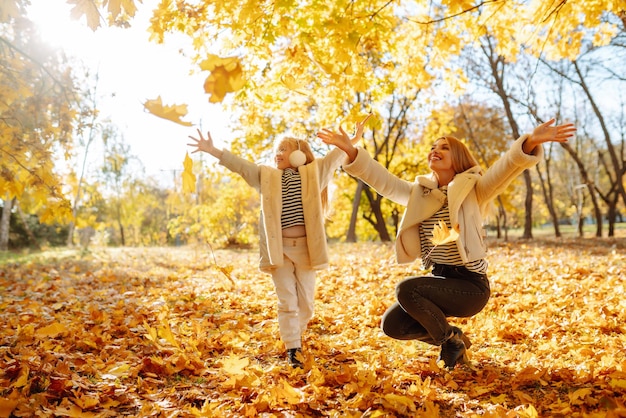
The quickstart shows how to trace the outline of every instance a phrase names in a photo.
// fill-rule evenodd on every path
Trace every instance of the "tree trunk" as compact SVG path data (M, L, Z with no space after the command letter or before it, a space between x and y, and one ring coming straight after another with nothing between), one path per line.
M500 195L497 197L498 205L498 221L497 225L498 229L497 237L500 238L502 237L502 229L504 232L504 241L508 241L508 226L506 210L504 209L504 205L502 201L502 197ZM502 220L502 222L499 221Z
M27 235L32 244L36 249L40 250L42 248L41 247L36 237L32 231L29 226L25 215L21 209L20 205L18 204L14 204L16 211L20 217L21 220Z
M14 199L8 199L8 198L3 201L4 204L2 212L2 216L0 219L0 251L7 251L8 249L9 234L10 228L10 220L12 207Z
M532 186L532 182L529 170L527 169L523 171L523 175L526 187L525 206L525 214L524 231L522 237L524 239L533 239L532 228L532 207L533 199Z
M358 211L360 204L361 195L363 188L363 182L357 178L357 185L355 195L354 195L352 211L351 215L350 222L346 237L346 241L353 243L357 241L356 230L356 224L358 215Z
M537 171L545 202L549 212L553 225L556 238L561 238L561 235L559 223L559 218L557 213L554 207L554 202L551 183L549 172L549 159L546 162L546 175L548 179L544 180L542 173L538 166L536 166L536 171Z
M369 202L372 211L373 217L365 217L374 227L379 235L381 241L386 242L391 241L391 238L387 230L385 220L382 214L381 205L381 201L382 197L378 194L372 193L372 190L368 187L364 187L364 191Z

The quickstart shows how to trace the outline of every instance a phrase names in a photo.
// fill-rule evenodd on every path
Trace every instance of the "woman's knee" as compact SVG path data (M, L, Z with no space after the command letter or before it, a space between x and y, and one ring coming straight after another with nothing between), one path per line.
M421 276L413 276L405 279L398 283L395 290L397 300L402 304L411 300L416 292L419 292L420 283L423 283L423 280L427 277Z

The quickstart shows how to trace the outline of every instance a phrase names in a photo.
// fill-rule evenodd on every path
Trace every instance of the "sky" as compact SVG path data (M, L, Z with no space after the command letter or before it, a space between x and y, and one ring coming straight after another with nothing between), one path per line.
M146 175L156 177L160 181L170 183L174 174L179 176L186 153L191 150L186 144L190 142L188 136L196 134L196 128L201 127L203 132L210 130L216 145L221 146L228 140L230 132L227 126L228 115L224 114L218 104L210 104L202 86L208 73L190 74L191 62L178 51L184 45L182 38L166 37L166 43L160 45L149 41L148 24L153 3L144 1L130 29L101 27L94 32L86 24L84 18L78 21L70 18L71 6L66 4L64 0L31 0L31 6L28 11L29 18L36 23L46 42L52 46L62 48L98 73L98 104L103 118L109 118L130 146L130 153L138 158L144 166ZM143 102L159 97L165 105L188 104L188 115L182 119L194 124L190 127L186 127L150 114L143 109Z

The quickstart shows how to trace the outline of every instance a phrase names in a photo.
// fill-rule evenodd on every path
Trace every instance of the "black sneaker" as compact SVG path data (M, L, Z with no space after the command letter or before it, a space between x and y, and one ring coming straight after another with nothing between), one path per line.
M471 345L471 343L467 337L463 334L461 330L456 327L452 327L452 334L442 345L439 360L443 360L446 368L453 369L458 364L466 364L469 362L467 356L466 351Z
M303 368L303 364L301 360L299 359L302 359L302 349L300 348L292 348L287 350L287 355L289 364L294 368Z

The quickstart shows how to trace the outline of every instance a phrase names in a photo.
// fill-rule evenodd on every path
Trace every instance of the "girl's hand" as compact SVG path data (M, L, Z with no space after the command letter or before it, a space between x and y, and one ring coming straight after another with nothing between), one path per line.
M546 142L557 142L562 143L567 142L569 138L573 137L576 131L574 124L570 123L561 125L553 126L555 120L553 117L551 120L539 125L534 129L532 134L527 138L523 145L524 153L531 154L535 148L537 146Z
M362 137L366 122L371 117L371 113L361 121L355 124L355 134L351 139L341 126L339 128L339 132L335 132L329 129L322 129L317 135L323 142L329 145L333 145L343 150L348 155L350 163L356 158L357 152L355 146Z
M356 123L355 126L355 135L350 140L353 145L356 145L358 142L362 137L363 133L366 123L368 120L372 115L372 113L370 113L361 121ZM340 129L341 131L341 126Z
M212 138L210 132L207 132L207 138L205 139L202 134L199 128L197 131L200 139L190 136L188 137L196 143L189 143L186 145L197 148L191 152L194 153L201 151L206 152L212 155L217 158L221 158L222 151L214 146Z

